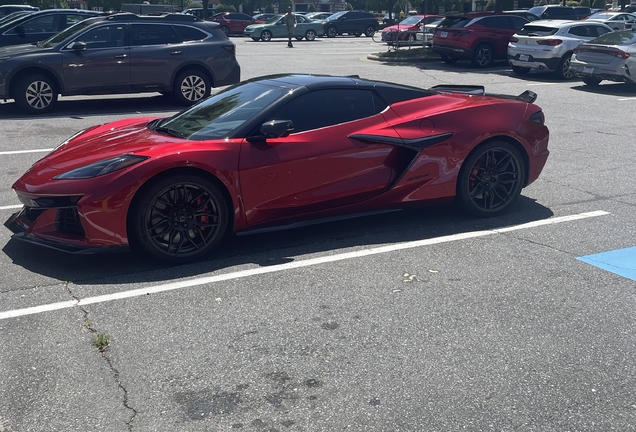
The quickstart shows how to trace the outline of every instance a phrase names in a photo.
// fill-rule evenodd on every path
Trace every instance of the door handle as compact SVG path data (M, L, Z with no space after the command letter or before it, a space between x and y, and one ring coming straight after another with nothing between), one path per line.
M126 54L122 54L120 55L116 55L115 58L118 59L124 59L128 57L128 55Z
M169 54L174 55L178 55L182 54L182 51L178 50L174 51L173 51Z

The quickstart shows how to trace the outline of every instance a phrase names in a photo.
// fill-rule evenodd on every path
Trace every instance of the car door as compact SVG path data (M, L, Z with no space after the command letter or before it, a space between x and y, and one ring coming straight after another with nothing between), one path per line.
M295 130L289 136L278 138L268 138L266 142L243 142L239 166L241 189L248 225L265 221L318 211L353 203L375 196L387 188L392 174L390 159L394 147L389 145L364 143L347 137L378 124L382 125L384 134L398 136L379 113L384 106L374 102L374 95L370 90L346 89L327 89L309 92L293 99L266 120L293 120Z
M93 92L102 93L110 90L120 92L130 91L130 58L129 53L130 49L126 44L126 25L122 23L108 23L91 29L79 35L75 38L61 50L63 74L66 90L71 93L88 93ZM86 45L84 50L73 49L74 42L82 42Z
M239 13L229 13L225 18L228 25L231 33L236 34L242 34L245 28L249 25L255 23L255 20L249 16L245 14Z
M171 24L155 23L130 23L130 57L131 85L133 89L144 91L154 88L160 90L169 87L176 69L186 61L188 54L188 45L182 42Z

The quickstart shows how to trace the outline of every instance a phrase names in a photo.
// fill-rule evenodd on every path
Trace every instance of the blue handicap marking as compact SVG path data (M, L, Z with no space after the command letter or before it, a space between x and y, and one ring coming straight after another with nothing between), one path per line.
M587 263L630 279L636 281L636 247L629 247L631 248L620 249L597 254L580 257L576 258Z

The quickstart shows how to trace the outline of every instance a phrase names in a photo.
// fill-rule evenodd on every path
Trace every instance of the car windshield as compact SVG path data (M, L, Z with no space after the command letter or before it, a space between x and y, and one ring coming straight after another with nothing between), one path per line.
M277 87L273 87L255 82L233 86L213 96L185 111L150 127L158 131L164 130L173 135L179 136L192 140L198 140L219 139L231 137L232 133L282 96L287 91Z
M90 25L95 21L91 19L87 19L79 22L57 34L41 42L40 45L45 48L49 48L55 46L75 34L81 31Z
M537 16L541 16L541 15L544 11L547 8L544 6L538 6L529 9L528 12L533 14Z
M403 25L415 25L419 23L421 19L421 17L415 16L409 16L409 17L405 19L398 24Z
M622 31L616 31L607 33L587 43L593 44L608 45L630 45L636 43L636 34L629 30Z
M590 20L597 19L602 20L606 20L611 18L616 14L602 13L597 13L592 15L587 19Z
M332 21L333 20L338 19L338 18L346 13L346 11L340 11L335 13L326 19Z
M554 27L535 25L525 25L518 33L519 35L530 36L547 36L555 34L559 29Z

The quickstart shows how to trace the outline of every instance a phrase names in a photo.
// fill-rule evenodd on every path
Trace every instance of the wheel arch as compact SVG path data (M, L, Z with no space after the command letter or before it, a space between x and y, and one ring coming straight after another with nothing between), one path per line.
M57 74L51 70L47 68L33 66L29 66L24 68L13 71L7 80L7 88L10 89L9 95L12 99L14 98L15 84L17 82L21 79L29 75L34 75L36 74L43 75L51 79L55 85L58 93L63 93L64 91L62 84L62 82Z
M147 189L155 183L168 177L181 174L185 174L198 176L212 182L221 192L225 200L229 217L228 224L228 232L234 232L235 220L238 209L230 192L227 186L220 178L206 170L198 167L190 167L173 167L162 171L154 175L145 181L137 190L134 194L130 202L126 216L126 225L127 237L130 238L131 230L131 219L134 208Z
M215 87L216 80L214 75L208 68L201 64L197 63L189 63L180 66L179 68L175 70L172 76L171 80L171 84L170 88L174 88L175 82L178 76L183 72L189 70L195 70L204 73L210 81L210 87L213 88Z

